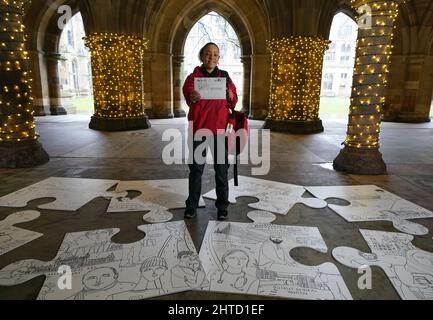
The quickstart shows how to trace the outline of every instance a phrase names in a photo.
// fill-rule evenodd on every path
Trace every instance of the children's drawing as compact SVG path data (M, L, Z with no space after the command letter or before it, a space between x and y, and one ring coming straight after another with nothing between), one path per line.
M329 204L328 206L348 222L378 221L382 220L387 221L391 221L396 229L405 233L416 235L423 235L428 234L429 230L425 227L419 224L407 220L414 219L429 218L433 217L433 212L419 206L411 202L401 198L374 185L364 185L362 186L347 186L325 187L306 187L307 190L319 199L339 198L350 202L350 205L345 206Z
M197 267L194 257L198 256L184 221L178 221L169 223L144 225L137 228L145 234L145 238L135 243L127 244L118 244L111 242L111 238L118 233L120 229L107 229L73 233L67 234L55 258L51 261L45 262L37 260L24 260L11 264L0 270L0 286L11 286L23 283L42 274L47 276L44 284L38 295L38 299L102 300L109 299L116 299L128 300L143 299L202 287L206 285L206 278L202 277L203 272L200 263ZM72 272L72 290L60 290L57 284L63 275L58 272L60 266L69 266ZM184 281L173 281L173 275L180 274L180 270L185 273ZM186 256L192 261L186 265L179 260Z
M298 247L308 247L321 252L327 252L327 248L317 228L245 223L217 222L210 220L200 252L200 258L210 282L209 290L213 291L304 299L353 299L344 281L335 265L329 262L316 266L306 266L295 261L289 254L292 249Z
M243 176L239 176L239 186L234 186L234 179L229 181L229 189L230 187L229 199L230 203L236 203L236 198L243 196L255 197L260 201L258 202L247 205L251 208L259 210L267 211L278 214L287 214L292 207L299 202L312 208L324 208L328 205L325 201L314 198L306 198L302 197L306 190L301 186L293 185L284 183L253 178ZM204 197L216 200L217 198L215 189L203 195Z
M29 210L27 211L17 212L8 216L8 217L0 222L0 256L4 254L28 243L44 235L41 233L31 231L16 227L14 225L31 221L37 219L41 214L37 211Z
M345 265L352 268L358 268L362 266L378 266L383 270L400 296L404 300L433 300L433 253L418 249L411 242L414 237L406 234L389 232L365 230L359 230L371 249L371 253L366 253L350 247L338 247L334 249L332 253L336 260Z

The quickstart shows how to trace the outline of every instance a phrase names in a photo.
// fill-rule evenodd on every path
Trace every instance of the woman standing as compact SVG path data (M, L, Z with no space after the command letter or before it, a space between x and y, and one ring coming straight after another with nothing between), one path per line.
M230 109L234 109L238 100L236 89L227 72L219 69L218 66L220 55L218 46L214 43L208 43L199 51L199 57L202 63L201 67L196 67L193 73L188 76L183 87L183 93L187 103L190 108L188 116L188 120L192 123L194 135L199 129L207 129L212 133L214 140L212 151L214 162L215 178L217 199L216 202L218 220L223 220L227 219L228 213L227 209L229 205L228 196L229 189L228 184L228 170L229 166L226 146L222 148L217 148L217 143L225 142L225 138L218 138L218 134L225 131L230 113ZM196 217L196 212L201 194L201 180L205 164L198 163L193 156L193 163L189 165L190 172L189 177L189 196L186 202L185 218L190 219ZM198 78L211 77L227 78L227 93L226 100L204 100L194 88L194 80L197 76ZM195 141L192 138L193 143L190 155L193 154L197 147L201 145L205 141ZM225 150L224 161L217 161L218 157L217 150Z

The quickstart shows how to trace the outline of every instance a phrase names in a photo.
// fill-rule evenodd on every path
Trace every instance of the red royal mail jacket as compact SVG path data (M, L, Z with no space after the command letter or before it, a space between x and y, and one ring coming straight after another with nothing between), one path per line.
M188 76L183 87L183 93L187 103L190 108L188 115L188 120L193 122L193 133L200 129L205 128L211 130L214 135L216 135L218 129L225 130L230 112L230 108L234 108L238 100L237 91L235 85L226 72L217 68L210 74L204 68L196 67L193 73ZM193 104L190 99L190 95L194 90L194 79L197 77L226 77L228 82L228 88L234 93L234 97L231 103L228 99L228 93L226 100L200 100Z

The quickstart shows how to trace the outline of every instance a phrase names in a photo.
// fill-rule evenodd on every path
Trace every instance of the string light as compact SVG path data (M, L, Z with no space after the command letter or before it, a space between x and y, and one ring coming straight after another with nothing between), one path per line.
M329 47L330 41L319 37L292 37L288 38L273 39L267 42L271 54L271 64L270 107L268 118L275 120L306 121L317 120L319 117L319 108L322 70L324 53Z
M103 118L128 118L141 117L145 116L144 110L143 81L143 59L148 42L146 39L137 37L110 33L95 33L84 38L86 46L90 49L91 55L93 84L95 107L95 116Z
M395 1L351 0L351 5L355 9L364 5L368 5L372 10L372 27L359 30L352 91L348 130L345 145L352 148L379 149L379 138L382 108L385 102L385 89L388 82L387 78L389 71L390 59L393 47L392 43L395 24L399 11L399 2L404 4L404 1Z
M0 71L3 75L0 79L0 142L15 142L35 140L39 137L35 131L33 100L31 96L31 86L32 80L29 75L28 59L29 61L28 53L25 48L26 35L24 34L25 28L23 24L24 6L31 1L23 0L1 0L0 5Z

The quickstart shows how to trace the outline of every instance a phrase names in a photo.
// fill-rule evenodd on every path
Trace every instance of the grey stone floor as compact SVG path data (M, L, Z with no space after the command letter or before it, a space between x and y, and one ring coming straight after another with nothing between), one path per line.
M381 137L381 149L390 174L379 176L358 176L332 171L332 161L337 155L345 136L346 124L343 120L324 120L325 133L302 136L277 133L271 133L271 165L269 174L260 178L302 185L341 185L374 184L433 211L433 124L405 124L383 123ZM0 169L0 197L51 176L130 180L186 178L188 174L188 165L164 165L161 159L161 151L166 144L160 139L163 131L170 128L184 129L184 119L164 120L151 120L152 128L147 130L113 133L99 132L88 129L89 117L83 116L37 117L37 129L40 135L40 141L51 157L50 163L32 169ZM368 247L358 230L359 228L397 232L389 222L359 223L348 223L328 208L317 210L299 204L294 206L287 216L279 216L274 223L281 224L318 227L329 249L326 255L307 248L296 248L290 253L298 262L308 265L317 265L328 261L336 264L355 299L400 299L381 268L373 268L373 290L358 290L357 283L359 276L357 270L348 268L336 262L331 255L332 249L338 246L349 246L368 251ZM98 197L74 213L41 210L41 218L19 226L43 233L43 237L0 257L0 269L13 262L24 259L36 259L48 261L54 258L65 234L71 232L116 227L122 231L111 240L121 243L133 242L143 238L143 234L135 229L142 224L143 213L105 214L109 201ZM213 201L206 199L206 208L200 209L197 219L186 222L198 251L208 222L217 217ZM35 299L44 281L43 275L21 285L10 287L0 287L0 299ZM163 299L254 299L254 296L197 292L187 292L163 297ZM229 208L229 221L247 222L248 204L256 199L244 197ZM416 238L413 243L421 249L433 251L433 219L416 220L430 229L430 234ZM214 188L213 168L208 167L203 177L203 193ZM29 202L26 209L33 209L51 199L40 199ZM0 220L19 210L2 207L0 211ZM239 167L240 174L250 176L252 167L246 165ZM172 210L175 220L182 220L183 210ZM260 128L262 121L250 121L251 128Z

